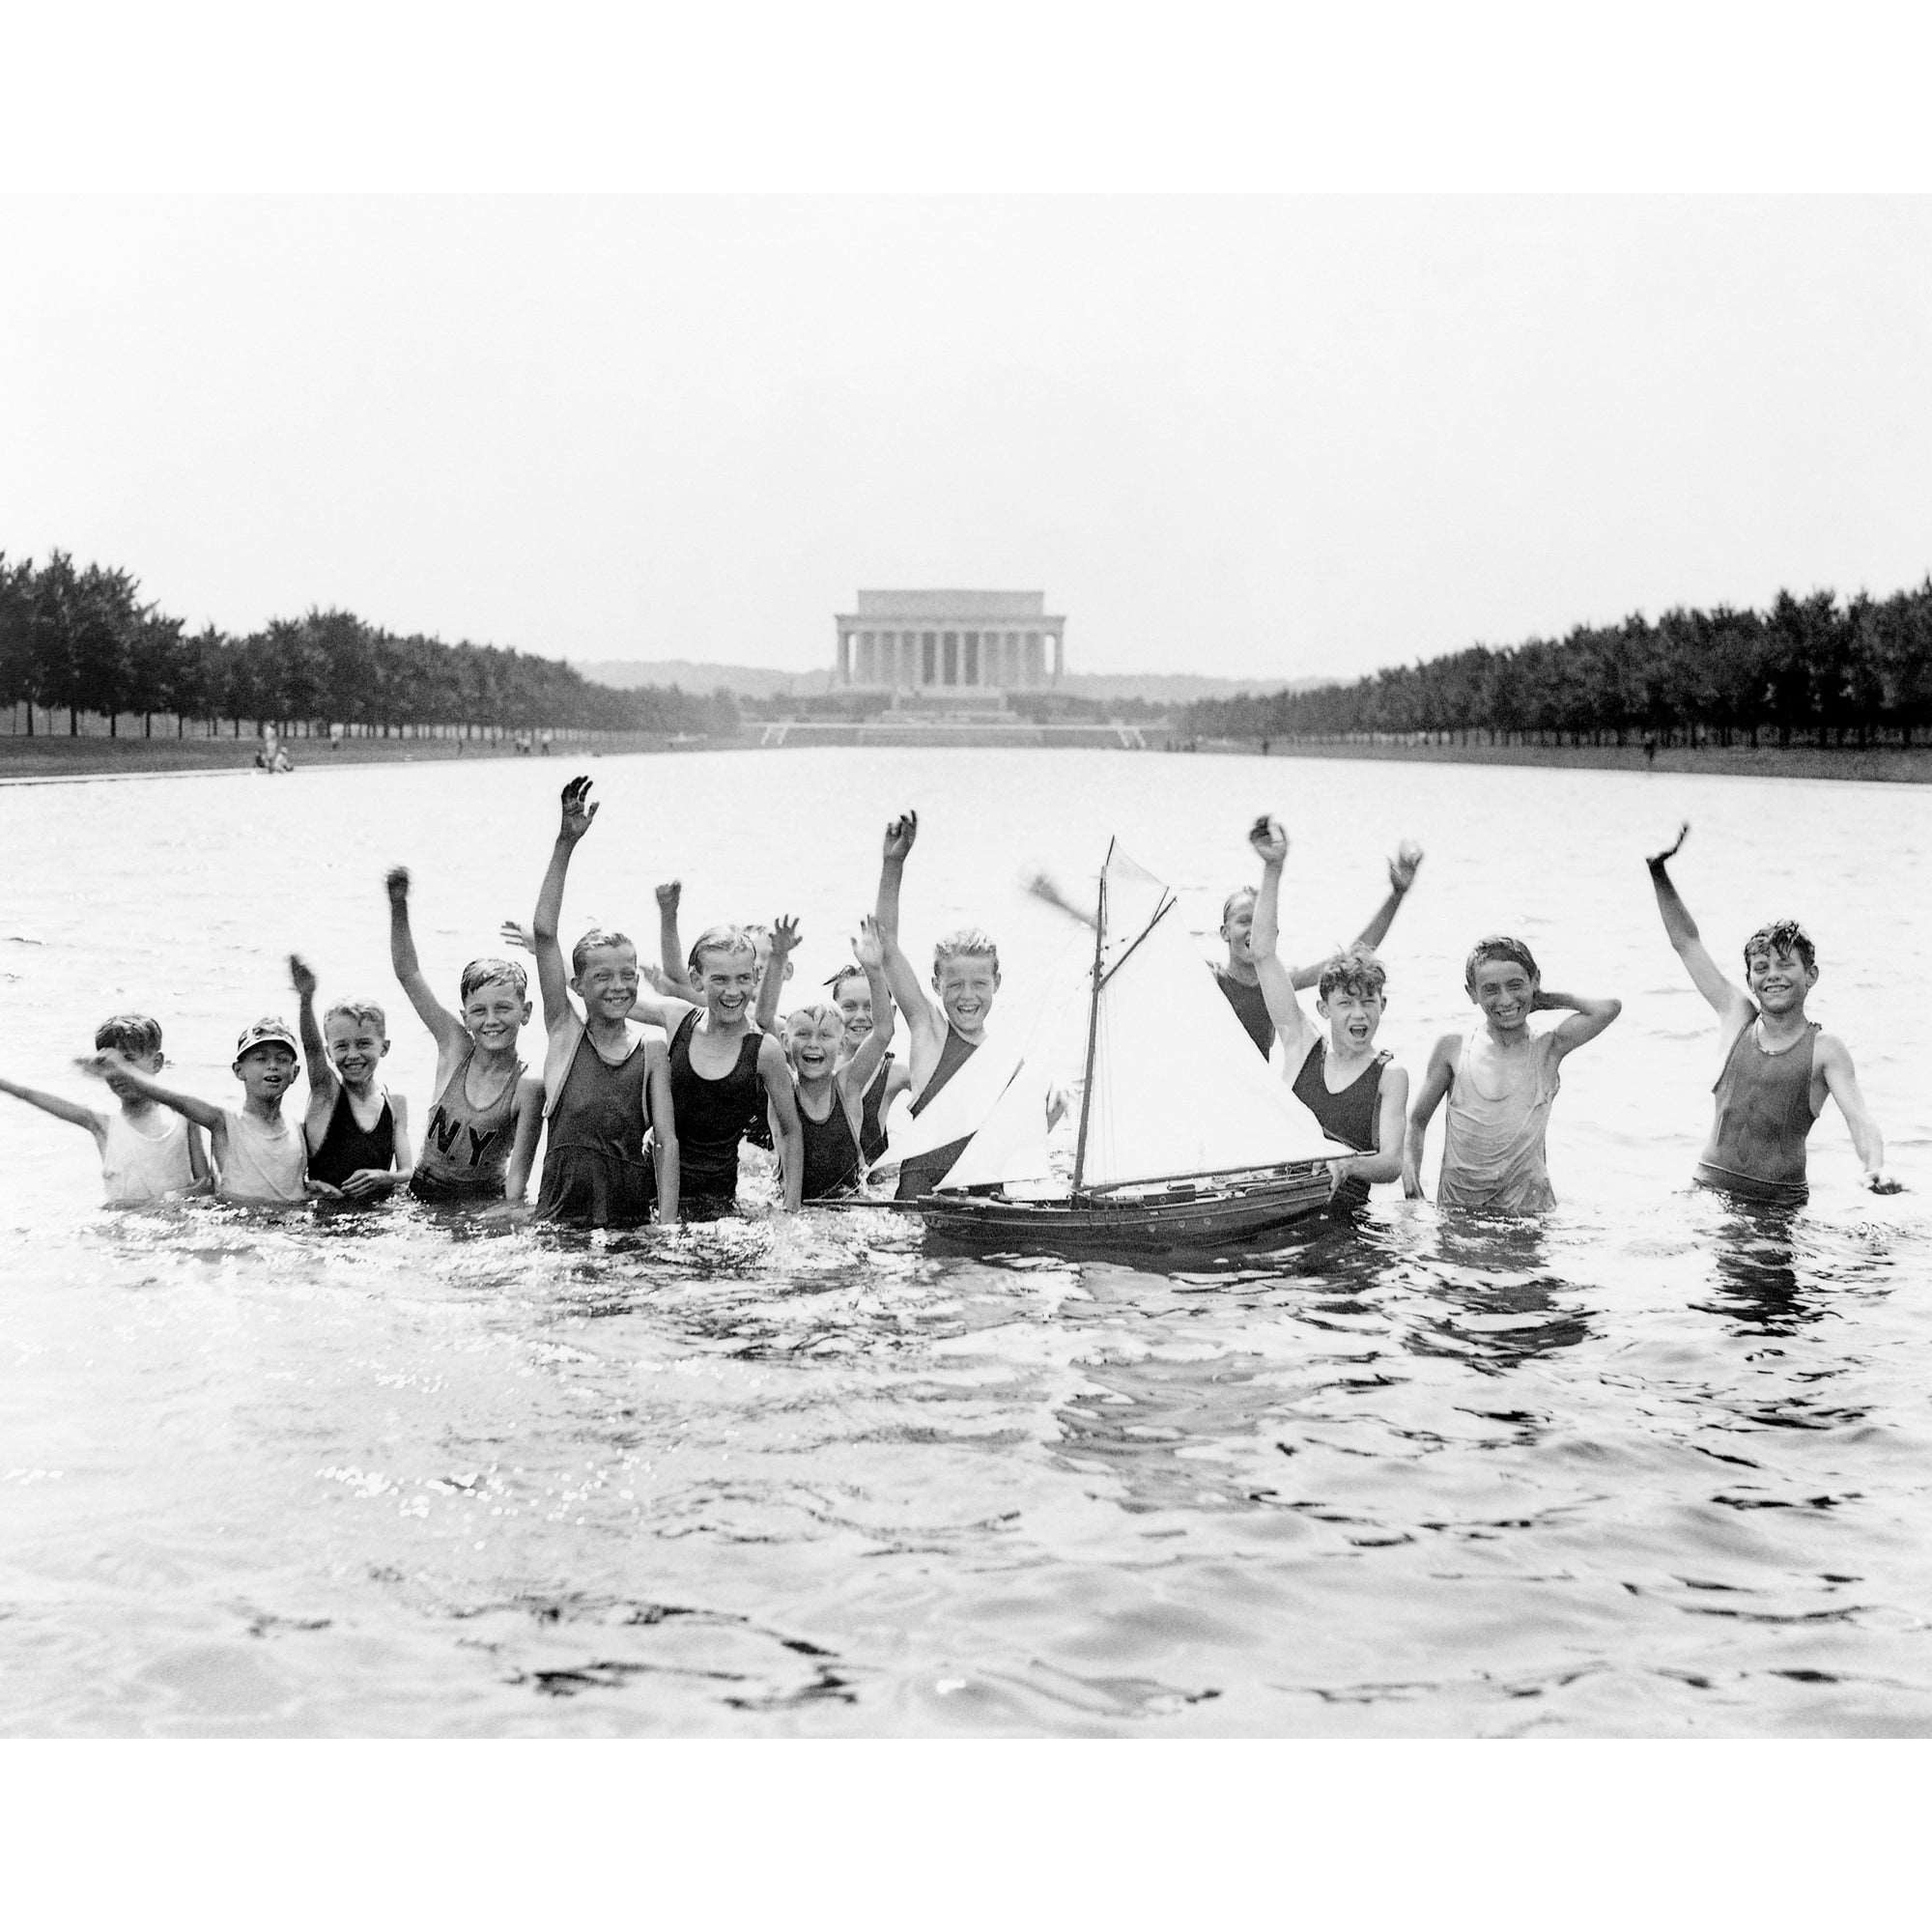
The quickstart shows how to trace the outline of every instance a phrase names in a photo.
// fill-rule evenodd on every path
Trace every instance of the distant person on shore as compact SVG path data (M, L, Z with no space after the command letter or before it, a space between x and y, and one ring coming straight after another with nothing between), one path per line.
M1842 1042L1806 1017L1806 1000L1818 978L1813 942L1796 921L1776 921L1754 931L1743 946L1746 990L1730 981L1710 955L1666 869L1690 830L1686 822L1672 846L1646 859L1666 936L1699 992L1719 1016L1721 1067L1716 1086L1714 1122L1695 1171L1696 1181L1747 1201L1797 1206L1807 1199L1806 1140L1828 1095L1837 1102L1863 1172L1861 1184L1878 1194L1899 1191L1884 1172L1884 1139L1863 1099L1850 1054Z
M1278 1027L1262 990L1252 942L1257 888L1243 885L1229 895L1224 903L1220 935L1228 949L1225 962L1210 965L1216 982L1263 1057L1270 1055ZM1388 863L1389 894L1348 949L1373 953L1379 948L1414 881L1423 854L1420 846L1405 841ZM1318 985L1326 962L1288 968L1294 988L1301 991Z
M567 975L557 934L568 869L575 847L587 833L599 808L588 799L591 780L578 776L562 788L559 827L533 916L532 930L547 1037L544 1089L548 1132L536 1210L538 1219L577 1226L618 1227L642 1225L656 1207L660 1221L673 1225L687 1208L681 1141L664 1040L631 1024L639 984L636 947L625 934L593 928L575 942ZM535 1130L526 1122L510 1179L514 1194L534 1154Z
M507 1189L509 1162L523 1120L542 1121L543 1086L519 1058L519 1036L532 1014L525 970L511 960L487 956L473 959L463 969L459 985L459 1014L440 1007L420 968L409 915L410 873L398 867L386 874L392 968L409 1000L437 1045L436 1095L409 1184L412 1196L429 1205L521 1206L522 1191L511 1197Z
M228 1109L162 1086L150 1074L112 1046L80 1063L83 1070L178 1113L209 1133L218 1198L242 1206L284 1206L305 1201L305 1145L300 1130L282 1118L282 1103L298 1073L298 1038L280 1019L270 1017L245 1026L238 1039L233 1070L243 1089L243 1105Z
M816 1002L786 1014L784 1026L785 1052L793 1073L803 1146L802 1202L806 1204L852 1191L861 1181L868 1158L863 1152L866 1096L882 1065L893 1030L892 1002L884 980L882 952L875 920L867 917L853 947L857 969L871 987L873 1007L884 1018L867 1032L855 1052L845 1053L845 1019L835 1005Z
M1251 830L1250 840L1264 868L1253 908L1249 952L1284 1050L1283 1071L1294 1095L1316 1119L1326 1138L1351 1151L1331 1161L1331 1208L1343 1212L1367 1203L1373 1183L1397 1180L1402 1174L1408 1075L1374 1043L1385 1010L1385 969L1373 952L1357 945L1319 968L1317 1011L1327 1026L1325 1036L1310 1023L1277 952L1279 886L1290 840L1278 821L1264 815Z
M100 1158L105 1206L136 1208L178 1195L206 1190L211 1171L201 1130L183 1115L162 1108L124 1078L118 1066L101 1074L119 1104L115 1110L99 1110L0 1077L0 1092L24 1101L60 1120L86 1129L93 1137ZM165 1065L160 1024L147 1015L129 1013L108 1018L95 1032L96 1053L115 1052L130 1066L152 1078Z
M315 1012L316 977L298 955L290 955L290 971L299 1004L298 1023L309 1083L309 1098L303 1124L311 1189L359 1202L377 1201L410 1179L411 1160L406 1099L391 1095L377 1076L389 1045L384 1009L369 1001L337 1002L318 1025Z
M1478 942L1465 964L1465 988L1484 1023L1466 1035L1447 1034L1436 1042L1410 1114L1404 1146L1403 1178L1406 1196L1419 1198L1428 1122L1446 1097L1448 1106L1437 1199L1441 1206L1506 1213L1529 1213L1554 1205L1545 1155L1548 1118L1559 1086L1561 1060L1604 1032L1620 1014L1621 1002L1544 991L1535 958L1521 940L1497 934ZM1529 1028L1531 1013L1566 1009L1569 1016L1548 1032Z

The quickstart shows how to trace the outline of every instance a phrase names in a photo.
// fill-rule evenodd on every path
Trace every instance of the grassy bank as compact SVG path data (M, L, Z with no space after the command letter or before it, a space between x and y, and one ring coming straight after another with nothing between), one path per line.
M105 776L252 770L257 739L208 738L0 735L0 781L76 780ZM420 739L344 738L334 750L327 739L285 740L289 756L297 769L325 769L361 763L473 761L520 756L512 745L449 740ZM611 733L585 743L556 743L551 755L553 762L619 753L711 749L725 741L677 742L662 734Z
M1725 776L1848 780L1916 783L1932 782L1932 747L1862 750L1749 746L1660 749L1650 762L1640 747L1503 747L1427 744L1292 744L1277 740L1268 743L1268 756L1580 768ZM1249 755L1262 754L1260 740L1202 742L1200 751Z

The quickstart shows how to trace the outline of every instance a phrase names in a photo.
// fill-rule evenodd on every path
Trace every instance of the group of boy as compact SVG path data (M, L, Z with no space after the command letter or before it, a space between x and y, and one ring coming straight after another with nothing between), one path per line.
M233 1065L242 1103L219 1106L163 1085L160 1026L143 1014L105 1020L82 1067L105 1082L119 1109L98 1110L0 1078L0 1089L90 1130L99 1145L108 1204L126 1206L204 1190L247 1205L376 1201L403 1186L423 1203L520 1213L537 1172L537 1217L565 1225L611 1227L712 1219L734 1211L744 1140L774 1151L783 1209L853 1193L883 1155L897 1167L896 1198L915 1201L943 1180L1010 1074L1010 1055L984 1051L1001 972L996 944L979 927L952 932L936 944L929 991L899 944L899 892L919 822L910 810L887 826L876 905L824 1001L804 1005L774 1025L798 925L711 925L682 953L677 882L658 888L662 963L650 968L625 934L592 927L563 956L558 932L570 858L599 811L583 777L564 786L558 831L529 929L506 922L504 935L534 953L547 1044L538 1074L520 1058L520 1035L533 1013L525 970L508 957L481 957L463 969L456 1011L439 1002L420 968L410 923L408 871L387 874L392 969L437 1046L436 1097L416 1154L406 1102L380 1080L389 1042L381 1005L348 1000L315 1015L316 976L292 955L299 1035L272 1017L242 1029ZM1423 856L1406 844L1389 864L1390 894L1350 949L1316 965L1291 970L1278 957L1281 879L1290 842L1276 819L1262 817L1249 834L1263 875L1225 900L1214 980L1246 1032L1331 1143L1331 1203L1346 1212L1388 1181L1418 1197L1429 1124L1447 1103L1437 1200L1451 1208L1525 1214L1553 1204L1545 1141L1562 1061L1617 1020L1619 1001L1548 991L1527 945L1504 934L1481 939L1466 958L1464 988L1481 1023L1436 1039L1411 1105L1406 1075L1376 1042L1387 1004L1387 971L1378 955ZM1729 981L1708 953L1666 870L1688 829L1648 863L1665 933L1719 1021L1723 1065L1697 1180L1746 1200L1790 1205L1805 1199L1805 1140L1828 1096L1844 1115L1869 1188L1890 1192L1881 1141L1843 1043L1804 1016L1818 974L1812 942L1793 921L1766 925L1745 942L1746 987ZM281 1115L302 1061L310 1094L298 1127ZM900 1016L907 1030L904 1063L888 1050ZM1541 1010L1565 1014L1547 1031L1529 1024ZM1299 1003L1313 987L1318 1028Z

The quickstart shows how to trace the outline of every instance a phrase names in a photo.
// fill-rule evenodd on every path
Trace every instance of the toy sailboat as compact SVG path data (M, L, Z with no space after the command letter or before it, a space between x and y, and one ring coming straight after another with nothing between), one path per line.
M950 1243L1072 1252L1151 1252L1246 1245L1322 1209L1329 1196L1332 1150L1256 1050L1181 929L1175 894L1112 842L1101 872L1077 1131L1070 1184L1009 1179L1030 1160L1036 1174L1045 1167L1046 1071L1024 1055L993 1107L939 1186L913 1203L930 1234Z

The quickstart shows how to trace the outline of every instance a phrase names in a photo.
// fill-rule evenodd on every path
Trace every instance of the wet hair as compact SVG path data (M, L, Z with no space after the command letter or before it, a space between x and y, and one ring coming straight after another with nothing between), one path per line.
M372 1025L386 1039L386 1017L382 1005L369 1001L341 1001L329 1007L323 1017L324 1026L338 1016L346 1016L366 1025Z
M1499 958L1519 964L1532 980L1540 979L1540 970L1526 943L1511 936L1497 934L1484 938L1470 951L1465 965L1465 985L1473 991L1478 967L1485 958Z
M867 977L864 968L856 963L849 963L841 967L824 982L836 1002L839 995L839 990L847 980L856 977L863 979Z
M94 1043L97 1050L114 1049L129 1059L143 1058L161 1052L162 1031L158 1022L146 1014L128 1013L109 1017L96 1028Z
M460 1000L466 1005L474 992L484 986L499 983L510 986L519 998L527 998L527 979L524 968L515 962L504 958L484 956L474 959L464 968L460 982Z
M829 1022L842 1030L843 1017L833 1005L820 1002L814 1002L792 1009L783 1016L783 1025L787 1033L794 1022L809 1021L814 1023Z
M983 929L973 927L961 927L941 937L934 946L934 975L940 974L949 960L962 956L983 956L989 958L996 978L999 972L997 945Z
M768 943L772 941L773 929L770 924L763 923L747 923L740 928L755 947L760 936Z
M1325 962L1319 982L1318 998L1324 1001L1335 991L1341 990L1361 999L1385 996L1386 969L1376 953L1364 946L1351 946Z
M707 927L693 944L688 954L688 969L694 980L702 977L701 956L707 952L718 952L734 955L740 952L751 952L755 962L756 947L748 928L734 924L724 923Z
M1815 968L1815 947L1810 937L1797 921L1784 920L1767 923L1749 936L1744 944L1744 959L1747 976L1752 955L1791 952L1799 957L1807 971Z
M1225 899L1223 904L1221 924L1225 926L1229 922L1237 904L1244 900L1252 902L1258 898L1258 890L1252 886L1243 886L1230 893Z
M635 944L627 935L614 931L609 931L593 926L579 938L572 949L571 960L573 977L581 977L587 957L594 951L627 947L636 953Z

